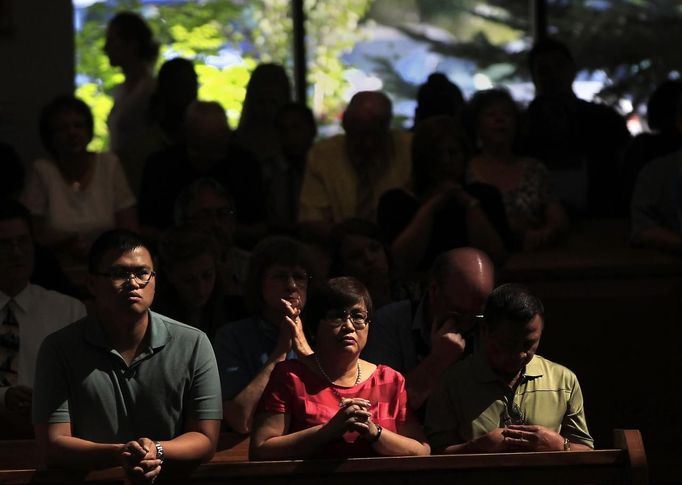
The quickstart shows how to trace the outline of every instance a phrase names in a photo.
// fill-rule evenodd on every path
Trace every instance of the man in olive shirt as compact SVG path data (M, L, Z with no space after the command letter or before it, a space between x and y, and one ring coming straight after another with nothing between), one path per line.
M138 236L127 231L115 230L104 234L94 243L89 256L89 289L94 297L94 313L46 337L39 353L35 380L33 418L37 443L44 464L52 467L93 469L121 465L132 479L152 481L160 472L163 461L199 462L209 460L215 452L222 415L220 384L215 358L209 340L203 332L149 311L154 296L155 280L154 264L149 250Z
M535 355L544 325L544 310L541 301L519 285L507 284L494 289L486 303L485 319L481 329L482 349L450 369L428 403L425 426L427 436L434 452L455 453L478 453L524 451L563 451L593 449L593 441L587 429L580 386L575 375L567 368Z

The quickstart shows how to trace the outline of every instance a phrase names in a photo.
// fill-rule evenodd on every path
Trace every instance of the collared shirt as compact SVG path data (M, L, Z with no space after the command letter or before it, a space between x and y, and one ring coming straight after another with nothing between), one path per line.
M18 375L17 384L32 387L34 378L36 360L39 348L44 338L51 333L85 316L87 310L79 300L57 292L45 289L37 285L29 284L13 298L13 312L18 323L19 331ZM0 293L0 319L5 317L5 308L11 297L0 291ZM4 407L7 387L0 387L0 407Z
M483 351L472 355L449 370L437 390L431 396L427 408L425 431L433 449L437 451L451 445L463 443L479 437L499 427L503 427L509 389L491 369ZM572 442L593 447L593 441L589 433L586 422L581 389L575 374L565 367L536 355L527 365L513 394L513 401L524 415L526 424L541 425L561 434Z
M34 392L33 423L57 423L70 422L74 436L95 442L122 443L145 435L161 441L172 439L183 433L187 420L222 420L222 405L217 368L212 348L206 335L199 330L150 311L149 345L128 366L120 354L108 344L101 324L94 318L86 317L47 337L41 347L38 359Z
M277 342L279 329L273 325L258 317L252 317L222 326L215 336L215 347L222 388L223 399L228 400L232 399L251 382L265 365L275 348ZM290 350L286 359L293 359L297 357L294 351Z
M301 189L299 213L299 221L323 221L337 223L349 218L357 216L357 198L358 176L357 171L348 158L345 135L337 135L314 144L310 151ZM377 208L379 198L384 192L397 188L407 188L411 174L411 133L402 131L391 131L394 156L387 164L380 178L372 181L373 197L373 211Z
M413 314L413 303L408 300L404 300L386 305L375 312L371 325L370 323L367 344L362 353L363 358L375 364L384 364L405 375L419 364L420 359L415 342L415 333L424 335L423 324L423 298ZM430 339L426 338L426 342L430 345Z

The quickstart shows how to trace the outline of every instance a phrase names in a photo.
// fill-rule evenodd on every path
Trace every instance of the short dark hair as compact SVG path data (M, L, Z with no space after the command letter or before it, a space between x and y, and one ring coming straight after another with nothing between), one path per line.
M72 95L62 95L55 98L42 109L39 120L39 127L41 142L46 149L51 155L56 156L52 141L53 129L51 125L55 116L64 112L73 111L83 116L89 134L89 138L92 138L94 131L94 122L92 113L90 107L82 100Z
M187 222L191 219L189 212L190 206L197 198L200 192L206 188L210 189L220 196L225 198L234 211L234 202L232 196L222 184L214 178L208 177L202 177L195 180L183 189L177 196L174 207L174 219L176 224L181 224Z
M445 115L454 117L458 116L465 103L463 95L460 88L454 83L449 80L445 74L438 72L434 72L428 76L427 81L419 87L417 94L417 105L415 109L414 122L415 128L422 121L433 116L438 116Z
M682 81L677 80L667 80L658 85L650 97L647 104L647 122L650 129L665 133L672 133L676 131L676 122L679 115L680 108L679 103L682 98Z
M344 241L347 236L356 235L360 235L379 242L382 246L386 255L389 266L392 267L391 255L387 239L381 228L376 224L364 219L356 218L351 218L343 221L333 227L330 236L330 254L332 259L329 274L332 276L341 276L343 273L343 263L341 255L341 249Z
M161 263L164 269L172 268L178 263L189 261L201 255L208 254L217 262L219 250L217 243L211 233L207 230L195 223L184 223L170 228L163 233L158 246Z
M568 46L556 39L548 38L544 38L534 43L528 54L528 68L532 75L535 62L539 55L549 52L556 52L564 56L569 62L574 63L574 58Z
M193 62L191 60L180 57L175 57L175 58L165 61L159 69L157 76L157 89L161 91L165 89L171 89L177 87L177 78L183 78L183 76L190 77L196 81L197 77Z
M471 144L465 131L458 120L452 116L436 115L423 120L416 126L411 146L412 160L412 181L414 193L420 196L423 195L436 184L443 181L434 179L433 168L435 163L439 162L443 144L450 139L454 141L459 145L462 156L461 164L464 167L472 154Z
M137 46L137 50L140 57L147 62L152 62L156 61L159 51L159 44L154 39L153 32L145 20L139 15L133 12L128 11L124 11L116 14L109 22L109 27L115 28L118 35L127 41L133 41Z
M13 199L5 197L0 198L0 221L6 221L14 219L22 219L28 226L30 230L31 227L31 216L29 210L21 203Z
M498 87L494 88L478 91L472 96L464 111L463 118L464 125L469 133L471 143L475 146L477 138L477 121L482 112L490 106L500 101L508 103L512 106L518 124L520 116L520 111L516 102L506 88ZM516 139L518 139L519 135L517 127Z
M102 270L99 266L107 253L112 250L118 255L120 255L140 247L144 248L149 252L152 257L152 263L155 267L154 254L150 245L146 243L142 237L131 231L123 229L114 229L105 232L98 237L91 246L88 256L88 270L92 275Z
M365 286L357 278L346 276L342 276L330 279L317 287L312 291L302 315L302 319L306 328L306 331L310 337L315 338L320 321L326 317L327 313L331 310L340 310L353 305L358 302L362 301L367 309L369 319L372 320L373 310L373 306L370 294Z
M485 322L489 329L493 329L502 321L511 323L522 327L537 315L544 319L544 307L539 298L532 294L528 288L522 285L513 283L509 283L498 286L489 296L486 304L485 313Z
M276 112L274 123L276 127L280 127L285 116L290 113L298 114L304 121L310 125L314 132L315 136L317 135L317 123L313 111L306 105L300 102L287 102Z
M284 236L272 236L263 240L255 246L250 258L247 276L244 287L244 299L248 309L254 313L259 313L263 310L262 282L267 271L274 265L291 266L300 266L305 269L309 276L313 276L313 263L304 246L298 241L292 238Z

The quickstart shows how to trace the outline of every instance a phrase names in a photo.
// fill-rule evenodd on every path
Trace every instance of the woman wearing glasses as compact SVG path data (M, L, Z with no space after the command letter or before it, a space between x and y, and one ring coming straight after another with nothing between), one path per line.
M421 455L429 454L430 449L423 436L420 426L408 408L404 377L397 372L383 365L377 366L359 358L367 340L373 305L366 289L356 278L340 277L330 280L311 301L305 313L306 321L316 326L314 330L317 350L314 354L278 364L275 368L257 410L250 445L250 458L259 460L327 457Z
M224 406L224 420L230 428L240 433L248 433L256 406L276 364L287 359L300 358L313 353L304 335L300 313L305 306L312 265L305 248L295 240L286 237L279 236L265 239L255 247L251 257L244 293L246 305L252 313L252 317L222 326L216 334L214 343L221 381Z

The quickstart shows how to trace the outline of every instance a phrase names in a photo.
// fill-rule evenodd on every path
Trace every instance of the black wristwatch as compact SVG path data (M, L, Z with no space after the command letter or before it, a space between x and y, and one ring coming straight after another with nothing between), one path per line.
M378 442L381 436L382 432L383 429L381 425L377 424L375 424L375 426L377 430L377 434L369 440L370 444L374 444L374 443Z
M165 454L164 449L158 440L157 442L154 442L157 451L156 454L156 458L160 460L163 464Z

